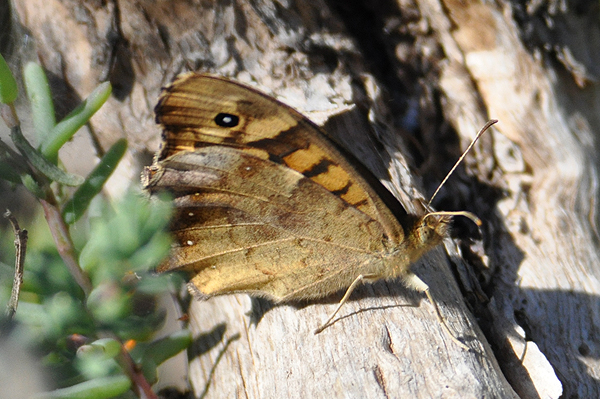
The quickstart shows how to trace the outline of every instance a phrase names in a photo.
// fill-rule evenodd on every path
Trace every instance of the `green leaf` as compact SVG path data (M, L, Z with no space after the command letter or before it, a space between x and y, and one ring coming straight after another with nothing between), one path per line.
M38 198L45 198L46 194L44 190L32 176L27 174L21 174L21 182L28 191Z
M142 371L147 380L151 383L157 382L157 366L189 347L193 341L190 330L180 330L168 336L150 343L139 343L133 350L131 354L137 364L141 364Z
M86 380L90 380L98 378L110 376L120 372L121 369L116 358L121 352L121 344L117 340L110 338L104 338L82 346L77 349L76 357L73 362L76 368Z
M56 125L55 112L49 85L46 75L42 67L38 64L34 62L28 62L25 67L23 74L24 82L26 90L30 103L32 111L33 123L37 134L38 142L42 142Z
M37 399L89 399L112 398L123 394L130 389L131 383L128 377L121 375L122 376L104 377L91 380L66 388L60 389L34 396Z
M170 358L189 347L193 340L191 332L188 330L180 330L168 336L145 345L141 345L143 352L143 362L151 361L153 363L159 365Z
M57 166L50 162L38 151L29 143L23 135L19 126L17 126L11 129L11 139L23 156L27 158L30 163L42 174L52 180L68 186L77 186L83 183L84 179L80 176L67 173L58 168Z
M131 302L130 300L131 294L124 292L124 288L119 286L117 282L107 281L100 284L93 289L89 295L87 301L87 307L96 322L106 325L110 325L126 319L130 315L131 309Z
M103 338L95 341L87 345L82 345L77 351L77 357L87 357L99 355L103 359L111 359L117 356L121 351L121 344L116 340L112 338Z
M0 103L11 104L15 101L18 94L18 88L14 77L4 58L0 54Z
M65 205L63 209L63 216L66 223L71 224L77 221L84 213L87 209L91 201L102 189L104 185L115 169L126 151L127 142L124 138L116 142L107 152L96 167L88 176L84 182L77 190L69 201Z
M112 91L112 88L109 82L103 82L88 96L88 98L54 127L48 136L41 144L41 152L49 159L53 161L57 159L59 149L84 125L88 122L91 117L96 113L109 97Z

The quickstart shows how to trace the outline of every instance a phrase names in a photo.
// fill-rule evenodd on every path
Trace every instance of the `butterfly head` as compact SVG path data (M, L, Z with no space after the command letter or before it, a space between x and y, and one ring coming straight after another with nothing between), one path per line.
M423 255L424 253L438 245L448 233L451 216L445 215L440 215L433 213L429 213L417 220L410 234L409 241L413 249L410 253L414 254L411 258L411 263L415 261Z
M420 258L424 253L432 249L436 246L441 243L444 238L448 235L451 221L454 216L463 216L472 220L477 226L481 226L481 220L471 213L464 211L453 212L447 211L442 211L438 212L429 212L417 220L409 235L409 242L412 250L411 262L413 262Z

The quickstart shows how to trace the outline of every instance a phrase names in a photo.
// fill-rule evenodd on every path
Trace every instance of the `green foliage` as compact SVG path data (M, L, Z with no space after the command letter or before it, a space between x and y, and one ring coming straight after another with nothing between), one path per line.
M155 380L156 366L171 356L186 348L189 343L189 333L183 333L184 338L176 336L164 338L156 342L166 348L158 359L152 335L163 323L164 313L156 308L157 296L180 283L175 275L154 275L152 271L170 250L170 238L165 231L170 215L169 202L150 201L131 191L113 208L104 202L103 216L91 220L87 242L81 251L81 260L94 288L87 298L68 272L55 248L48 246L49 238L32 235L26 260L21 299L16 317L18 323L12 335L17 336L20 344L32 348L43 357L44 363L53 374L56 382L62 387L93 378L112 376L123 373L113 358L116 354L114 343L133 339L137 341L136 356L144 370L150 369L149 379ZM73 335L84 337L87 344L75 351L72 340ZM108 331L117 338L94 340ZM10 290L8 284L2 288L3 304ZM13 280L3 278L1 283L9 283ZM3 247L10 247L8 241ZM9 233L2 236L11 238ZM146 356L146 349L151 355Z
M56 390L46 394L36 396L36 399L85 399L108 398L116 397L125 393L129 390L131 383L127 377L123 376L114 376L94 379L66 388Z
M17 98L18 92L16 81L9 68L3 56L0 54L0 103L7 104L12 104L15 100Z
M91 237L81 252L80 259L80 264L94 282L98 283L109 280L118 271L128 270L132 272L145 272L150 264L157 259L162 259L168 254L170 239L166 234L159 235L155 232L166 229L171 215L171 208L169 203L165 201L149 201L129 193L114 210L106 209L101 217L91 219Z
M174 333L171 335L155 341L142 343L137 345L131 354L138 363L143 365L144 373L149 381L156 382L156 367L165 361L188 347L192 342L192 338L191 333L187 330L183 330Z
M61 121L53 127L46 138L41 143L40 148L42 153L50 160L56 159L59 150L82 126L86 124L89 120L100 108L109 97L112 92L112 88L109 82L104 82L99 85L88 97L84 102L69 114Z
M148 382L156 382L156 366L185 348L192 342L187 330L156 340L154 335L164 321L165 313L157 307L158 297L181 283L177 275L156 275L153 271L169 252L171 240L167 230L171 214L170 201L150 200L132 189L116 203L110 203L98 195L126 151L126 140L117 141L85 180L61 169L57 158L58 150L93 114L110 95L110 84L101 84L85 102L62 121L55 123L54 108L43 71L36 64L27 64L25 80L35 122L38 150L25 139L18 126L11 126L11 136L19 154L0 141L0 177L14 184L21 184L39 199L44 210L47 224L39 221L33 226L26 226L30 233L18 310L13 321L0 320L0 325L9 326L0 332L0 338L8 336L14 344L32 349L40 358L57 389L38 397L43 398L108 398L123 395L131 397L130 389L139 377L133 378L130 370L142 369ZM12 282L12 259L0 259L0 303L8 303ZM4 231L0 244L0 255L14 253L12 232ZM0 66L0 91L7 87L5 98L12 99L10 87L5 82L7 69ZM130 358L123 342L137 342ZM95 217L84 217L91 203L97 211ZM78 189L70 196L64 186L79 185ZM136 365L125 366L131 358L135 359Z
M102 189L104 185L115 169L123 156L127 148L127 142L124 138L116 142L106 153L99 163L80 186L63 208L63 217L68 224L76 222L84 213L87 209L91 201Z
M32 146L22 134L19 127L11 129L11 139L20 152L31 164L35 169L49 179L68 186L77 186L82 184L85 180L80 176L70 174L63 171L52 163L43 155Z
M32 111L33 122L36 132L36 136L41 142L45 139L56 124L55 114L49 84L45 73L40 65L34 62L30 62L25 65L23 75L27 94Z

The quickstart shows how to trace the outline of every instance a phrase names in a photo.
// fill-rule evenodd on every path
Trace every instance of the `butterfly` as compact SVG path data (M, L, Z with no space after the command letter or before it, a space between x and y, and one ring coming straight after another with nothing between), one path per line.
M329 324L356 286L363 282L400 278L408 286L425 293L434 305L436 316L453 341L465 349L469 349L449 331L425 283L411 271L409 266L446 237L452 217L458 214L479 220L466 212L429 212L421 216L409 214L385 188L352 156L332 141L313 123L294 109L259 91L226 78L202 74L189 73L180 76L162 92L155 110L156 120L163 130L163 143L152 164L143 172L143 186L151 193L168 190L174 197L175 213L171 227L175 240L171 256L158 268L160 272L177 270L188 272L196 292L205 297L235 293L244 293L269 299L277 303L322 298L345 289L346 293L336 310L317 332Z

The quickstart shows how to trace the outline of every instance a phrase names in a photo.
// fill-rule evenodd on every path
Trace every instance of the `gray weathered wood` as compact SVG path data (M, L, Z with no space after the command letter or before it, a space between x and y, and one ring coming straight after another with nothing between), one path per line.
M270 308L267 303L239 295L192 303L190 326L198 336L191 353L190 377L197 396L212 397L516 397L515 390L522 398L600 397L598 350L599 300L596 217L597 181L596 133L599 129L596 103L599 34L597 9L578 14L565 7L533 3L525 10L505 1L489 3L428 0L389 2L254 1L189 3L185 2L47 2L30 0L16 3L17 16L35 41L40 60L67 94L84 96L101 80L109 79L116 84L116 95L92 122L102 147L125 135L136 152L157 148L159 136L151 111L161 86L179 72L188 69L221 73L255 85L309 115L354 151L409 208L423 187L430 193L460 151L451 146L455 131L463 149L488 118L501 120L442 192L440 204L470 209L484 219L485 255L476 262L489 268L476 271L491 301L487 303L473 300L477 291L459 254L470 251L450 241L424 258L415 270L430 285L452 330L474 350L467 354L446 338L427 301L394 281L362 287L342 310L338 320L318 336L311 333L327 316L340 296L299 308L289 305ZM128 167L120 175L124 181L136 181L137 169ZM447 259L459 269L462 294L456 284ZM491 350L476 321L480 324L496 351ZM490 187L501 189L505 196L495 196Z
M489 116L500 119L497 130L516 145L522 154L524 164L511 162L511 153L498 145L494 155L502 172L500 185L509 194L498 202L496 212L499 217L493 229L494 243L490 261L496 269L489 309L493 318L493 339L498 346L498 355L508 378L522 397L557 397L563 387L565 396L594 397L600 394L597 378L599 367L597 352L598 298L599 293L596 218L597 178L595 140L598 129L597 110L583 99L598 89L588 79L595 79L595 65L585 73L569 75L539 49L527 49L521 40L519 28L513 17L519 11L504 3L497 7L473 3L468 5L450 1L444 3L448 12L428 14L432 25L439 34L448 58L448 75L441 80L445 93L466 92L476 85L478 97L469 102L465 96L451 103L456 128L484 105ZM591 64L584 54L598 48L599 28L596 23L585 30L590 41L576 43L573 39L582 33L568 31L563 24L577 20L576 15L547 10L546 18L561 26L561 41L571 44L573 54L583 54L580 61ZM421 10L434 10L436 2L424 1ZM541 23L531 14L526 24L535 25ZM586 84L586 88L576 86L578 82ZM453 32L450 25L460 27Z

